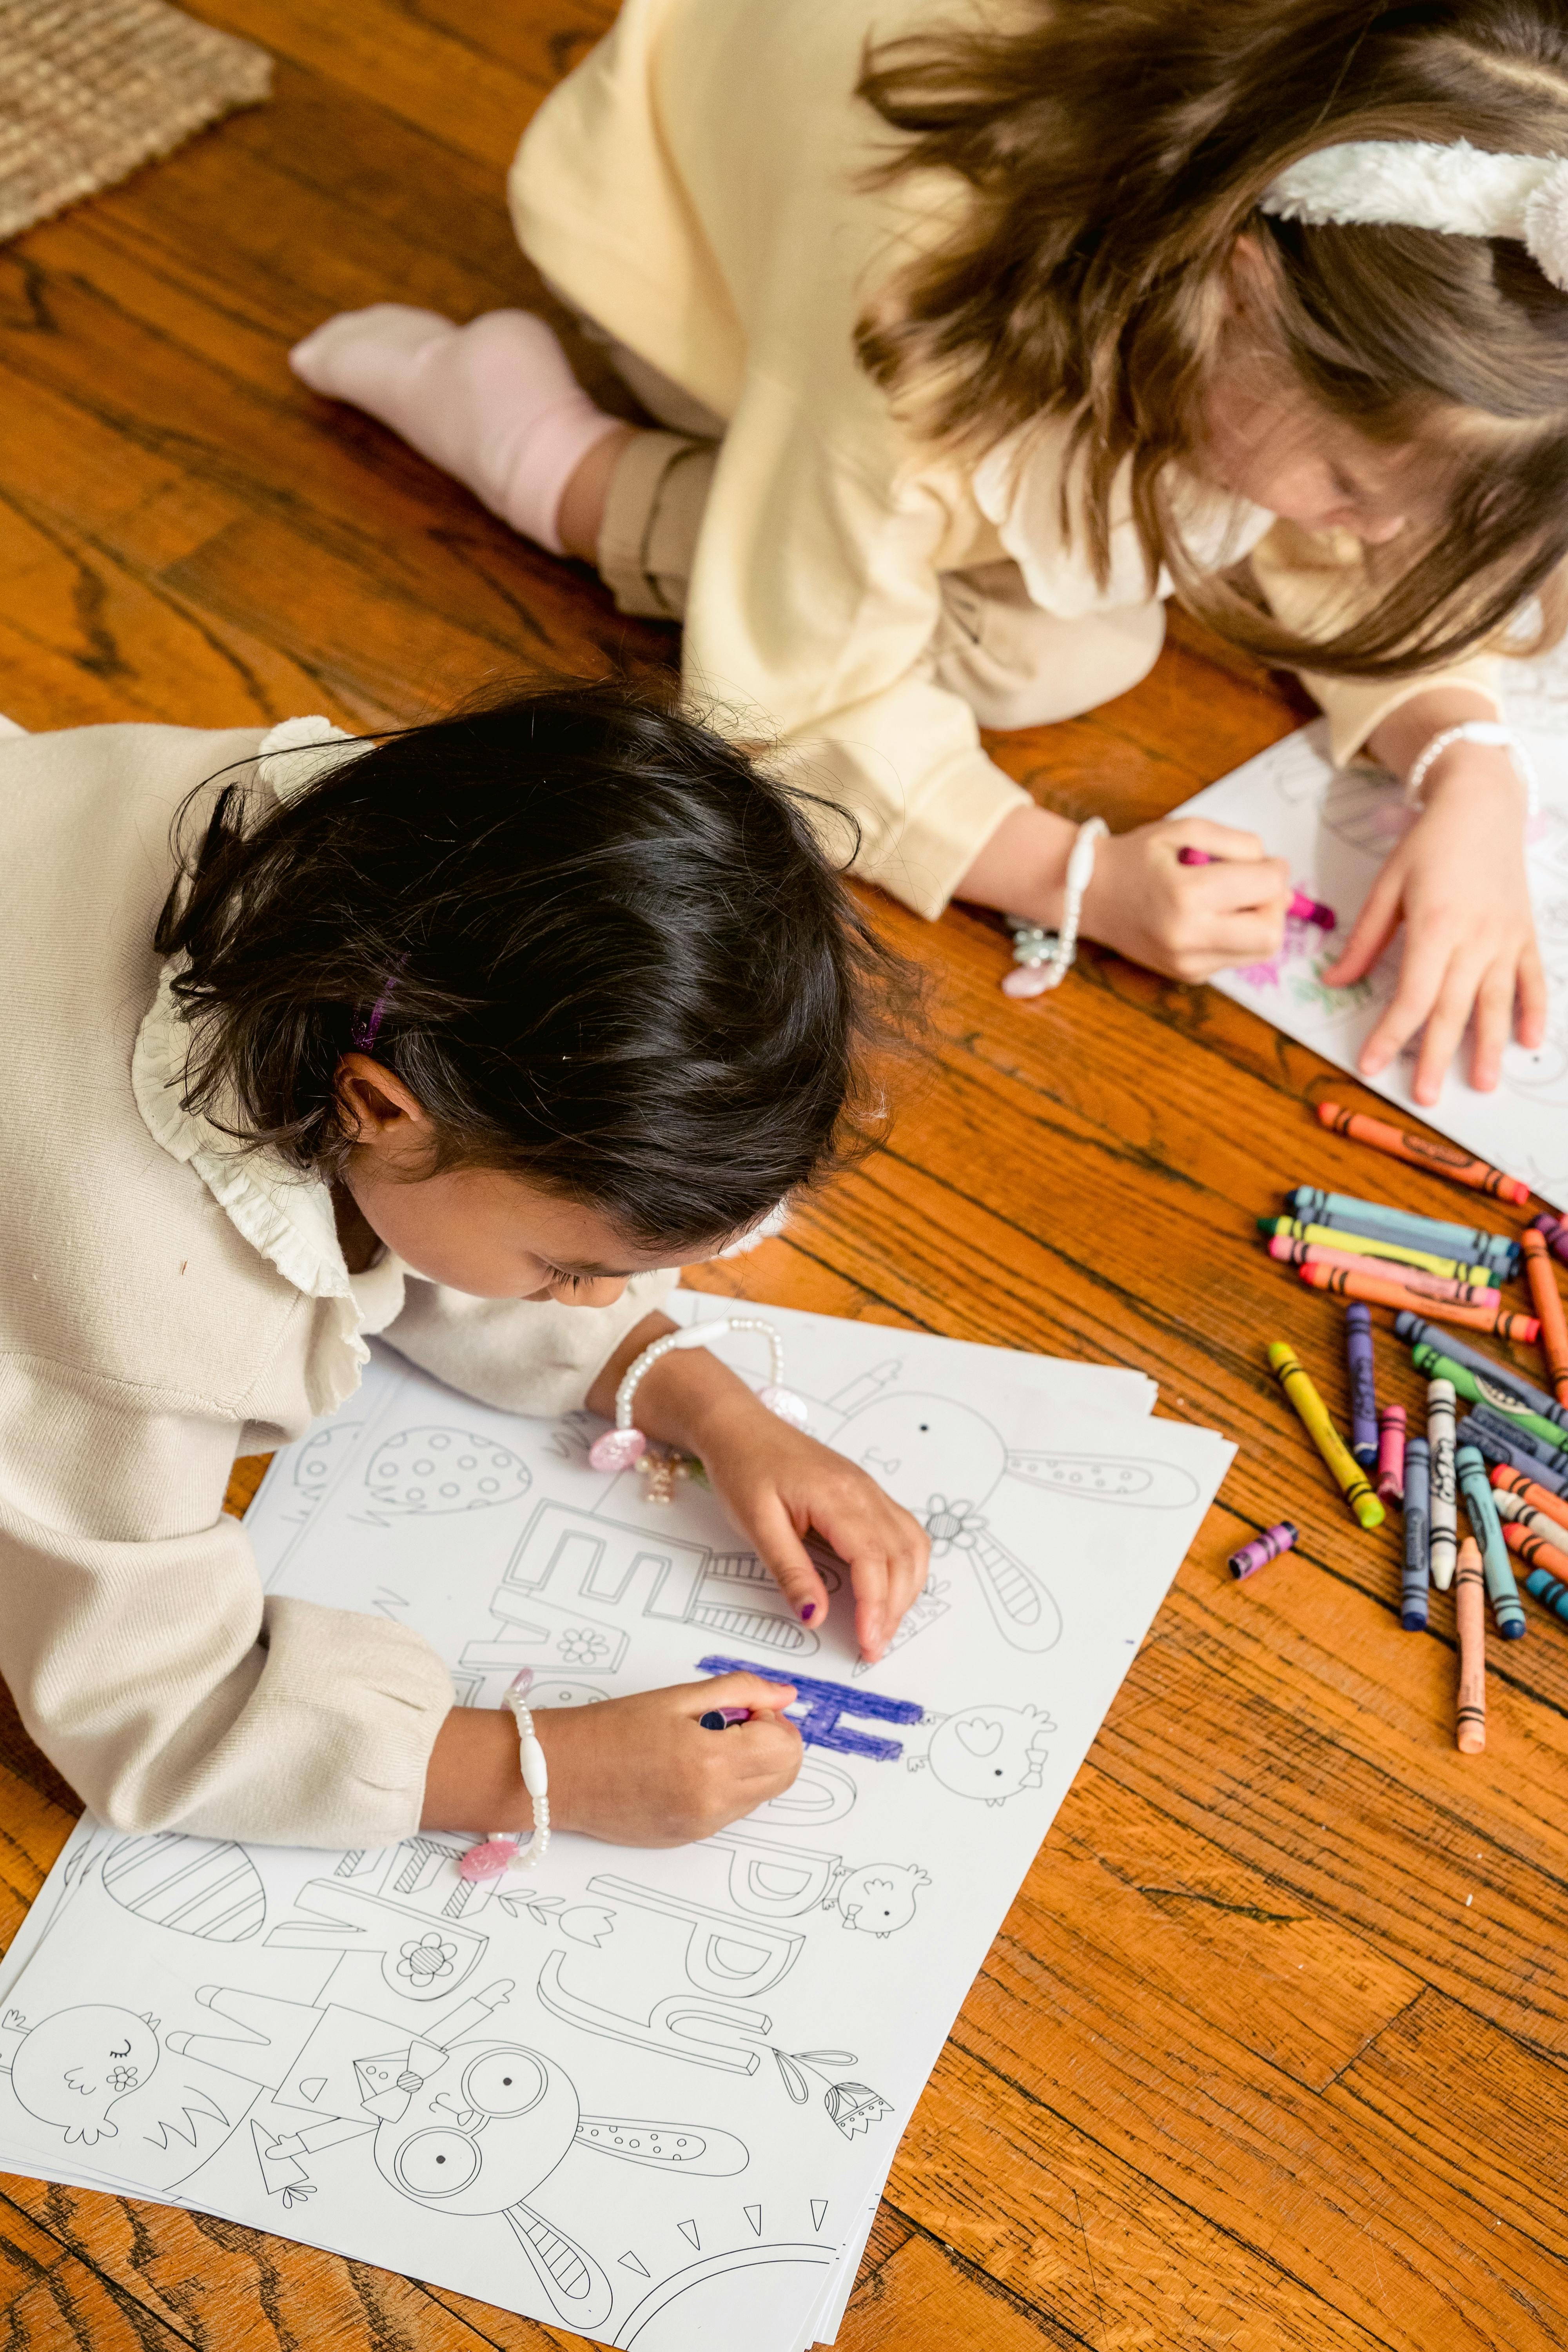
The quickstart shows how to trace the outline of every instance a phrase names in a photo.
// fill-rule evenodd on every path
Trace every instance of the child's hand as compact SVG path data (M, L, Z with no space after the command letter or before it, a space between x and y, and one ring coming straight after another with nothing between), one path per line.
M1257 835L1196 818L1160 821L1101 841L1082 911L1083 932L1152 970L1182 982L1199 982L1226 967L1267 961L1280 950L1291 884L1285 861L1266 856ZM1184 866L1177 858L1183 847L1206 852L1215 863Z
M739 1673L574 1708L539 1709L532 1721L548 1763L552 1825L612 1843L647 1847L675 1846L706 1838L790 1787L805 1753L800 1736L783 1712L797 1696L792 1687ZM703 1714L726 1707L750 1707L752 1719L721 1732L701 1727Z
M1526 878L1521 793L1506 755L1490 747L1460 742L1446 754L1419 820L1384 862L1342 954L1322 976L1330 986L1349 985L1371 970L1403 919L1406 937L1399 986L1361 1053L1358 1067L1369 1077L1384 1070L1411 1036L1426 1023L1413 1091L1417 1104L1432 1106L1473 1010L1476 1020L1469 1083L1480 1091L1495 1088L1511 1029L1524 1046L1538 1046L1545 1032L1546 996Z
M880 1658L909 1606L925 1586L931 1541L918 1521L863 1471L830 1448L767 1411L738 1380L734 1391L707 1411L700 1434L700 1451L710 1482L772 1572L798 1618L818 1627L827 1612L828 1592L801 1538L815 1529L848 1565L855 1599L856 1636L862 1654L869 1663Z

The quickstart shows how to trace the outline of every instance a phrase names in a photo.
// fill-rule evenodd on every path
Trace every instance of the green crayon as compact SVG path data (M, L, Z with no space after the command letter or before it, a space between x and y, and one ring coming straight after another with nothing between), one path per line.
M1512 1392L1488 1381L1424 1340L1413 1346L1412 1365L1427 1379L1439 1378L1450 1381L1458 1394L1472 1404L1485 1405L1557 1450L1568 1452L1568 1431L1520 1405Z

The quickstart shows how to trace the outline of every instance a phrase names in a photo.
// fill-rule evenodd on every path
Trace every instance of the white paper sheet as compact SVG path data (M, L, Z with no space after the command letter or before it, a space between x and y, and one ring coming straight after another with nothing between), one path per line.
M1258 833L1269 853L1285 856L1300 888L1336 910L1341 927L1331 939L1311 927L1290 924L1282 955L1271 963L1222 975L1212 984L1342 1069L1354 1072L1356 1056L1394 992L1404 950L1403 930L1365 981L1350 989L1329 990L1320 977L1342 948L1384 858L1410 820L1398 785L1379 772L1332 770L1326 754L1326 726L1318 721L1284 740L1174 811L1180 817L1199 815ZM1556 656L1539 665L1512 664L1509 716L1524 738L1541 776L1542 806L1530 851L1531 882L1551 1002L1546 1040L1538 1050L1510 1045L1497 1092L1479 1094L1467 1083L1465 1053L1449 1071L1437 1106L1416 1111L1420 1119L1510 1173L1560 1209L1568 1208L1568 664ZM1413 1109L1414 1048L1377 1078L1357 1080L1403 1108Z
M586 1418L532 1423L482 1409L385 1358L335 1424L279 1458L255 1514L273 1589L395 1616L436 1643L471 1702L493 1705L519 1663L534 1664L538 1704L574 1705L692 1677L705 1656L736 1657L837 1687L844 1731L897 1744L880 1758L813 1743L794 1790L721 1837L675 1852L626 1851L558 1835L542 1872L468 1889L455 1874L463 1839L417 1835L387 1853L325 1853L121 1834L83 1823L55 1869L0 1979L0 2167L193 2205L426 2278L638 2352L732 2346L788 2352L837 2319L894 2147L970 1982L1233 1454L1225 1440L1142 1412L1147 1383L853 1323L778 1315L817 1433L870 1467L931 1525L938 1549L931 1589L883 1664L860 1670L842 1601L823 1631L798 1626L709 1494L692 1483L666 1508L586 1467ZM721 1343L747 1377L763 1377L758 1341ZM913 1722L858 1716L868 1697L905 1702Z

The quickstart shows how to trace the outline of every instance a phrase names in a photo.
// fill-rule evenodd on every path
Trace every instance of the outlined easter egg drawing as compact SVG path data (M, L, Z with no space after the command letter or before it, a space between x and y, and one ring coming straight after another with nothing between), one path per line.
M425 1427L399 1433L379 1445L366 1473L366 1485L374 1501L384 1507L420 1515L465 1511L513 1503L528 1493L532 1474L518 1454L493 1440L450 1428Z
M146 1922L208 1941L235 1944L255 1936L265 1921L267 1898L251 1859L241 1845L164 1832L123 1837L110 1849L101 1866L102 1885L120 1906Z

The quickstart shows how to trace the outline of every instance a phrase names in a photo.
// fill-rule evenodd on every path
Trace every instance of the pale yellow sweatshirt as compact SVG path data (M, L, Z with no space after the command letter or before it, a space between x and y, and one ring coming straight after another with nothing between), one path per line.
M1068 622L1152 602L1129 522L1122 525L1107 588L1056 528L1061 429L1053 424L1005 444L974 469L956 467L911 438L856 362L851 334L867 296L901 256L938 236L959 191L931 183L872 191L863 175L889 136L853 92L865 44L956 13L952 0L626 0L615 29L551 96L525 135L510 182L514 224L526 252L570 301L727 425L689 593L684 656L689 687L728 701L805 751L820 781L853 806L865 827L859 870L924 915L937 915L997 824L1029 797L984 754L970 708L930 674L942 573L1014 557L1036 604ZM1196 513L1193 539L1217 561L1247 551L1273 609L1290 625L1321 635L1326 609L1358 601L1359 547L1346 534L1315 538L1255 509L1228 513ZM1307 678L1331 719L1334 757L1348 760L1397 704L1436 682L1490 683L1491 665L1480 659L1397 685ZM1099 627L1064 662L1061 715L1092 707L1131 682L1106 659L1116 633Z
M0 1664L28 1732L100 1817L116 1826L331 1846L391 1843L418 1825L429 1750L454 1696L446 1666L419 1635L386 1620L265 1595L243 1526L220 1507L235 1454L274 1449L354 1391L371 1331L454 1387L506 1409L545 1414L580 1406L595 1370L674 1283L670 1274L639 1277L609 1309L468 1298L416 1277L394 1257L351 1279L335 1235L330 1194L264 1153L243 1159L178 1103L186 1038L150 940L174 872L170 820L188 791L266 747L258 730L215 733L132 724L19 738L0 743L0 941L5 1014L0 1035ZM287 795L323 754L281 748L263 761L263 778ZM297 746L332 733L321 720L289 722L264 742Z

